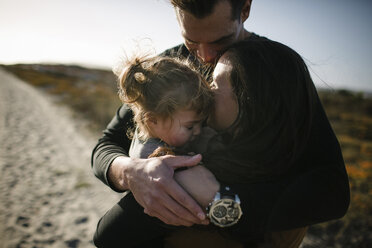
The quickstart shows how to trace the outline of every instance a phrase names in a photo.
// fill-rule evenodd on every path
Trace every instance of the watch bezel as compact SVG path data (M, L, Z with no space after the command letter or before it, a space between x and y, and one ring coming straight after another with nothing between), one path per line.
M241 217L242 215L242 211L240 205L240 200L238 196L232 197L222 195L222 198L220 192L217 192L214 201L210 203L207 209L207 214L211 222L217 226L222 227L228 227L233 225L237 223ZM214 214L214 210L218 207L222 207L221 206L225 208L226 210L226 214L222 217L217 216ZM238 211L237 216L232 216L227 214L232 208L234 211Z

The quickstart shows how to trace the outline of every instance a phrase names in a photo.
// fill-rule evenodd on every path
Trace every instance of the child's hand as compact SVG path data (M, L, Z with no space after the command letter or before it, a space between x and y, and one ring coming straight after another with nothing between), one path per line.
M152 152L148 157L150 158L154 157L158 157L168 155L176 155L172 148L164 146L161 146L159 147Z

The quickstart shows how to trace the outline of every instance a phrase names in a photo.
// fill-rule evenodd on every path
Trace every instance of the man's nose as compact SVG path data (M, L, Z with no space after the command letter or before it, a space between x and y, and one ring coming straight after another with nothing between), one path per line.
M197 54L200 59L205 63L213 63L215 60L217 56L218 52L214 49L209 46L210 45L204 44L200 44L197 50Z

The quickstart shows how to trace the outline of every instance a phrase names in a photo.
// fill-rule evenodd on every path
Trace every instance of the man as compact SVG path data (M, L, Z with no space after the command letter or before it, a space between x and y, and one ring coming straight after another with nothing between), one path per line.
M200 207L173 179L173 169L180 167L197 165L201 159L200 155L192 157L163 157L154 159L136 160L129 158L126 151L119 145L124 139L127 145L130 141L125 135L127 133L123 129L130 120L132 116L120 116L120 109L118 115L109 125L104 136L99 142L93 152L93 169L98 177L117 191L131 190L139 203L144 207L146 213L156 217L168 224L190 226L196 223L200 224L207 223L204 212ZM177 17L187 49L203 63L213 63L229 44L246 38L251 35L243 26L244 21L248 18L251 4L250 0L231 2L239 2L241 11L232 18L232 7L229 1L217 1L211 13L201 19L177 7L177 1L171 1L175 6ZM178 51L175 49L168 52L176 52L187 57L188 53L184 46L180 46ZM210 25L214 23L219 25ZM121 112L124 112L122 107Z
M179 226L190 226L194 224L208 224L209 222L200 206L181 188L173 178L175 168L197 165L200 161L202 156L166 156L148 159L132 159L127 156L129 147L131 141L126 137L126 128L133 126L131 122L132 115L126 106L122 106L105 131L103 136L99 141L92 154L92 166L97 177L114 190L121 192L129 189L148 215L156 217L167 224ZM280 181L276 182L251 184L249 188L244 188L245 200L250 203L249 211L243 211L246 218L250 220L250 225L246 232L265 232L275 230L283 230L306 226L319 222L343 216L348 206L348 188L342 161L337 161L341 163L340 173L333 177L327 177L327 173L313 177L307 181L305 186L301 185L301 181L295 180L287 186L287 182ZM205 65L212 65L230 44L245 39L264 39L247 31L243 25L249 16L251 5L251 0L221 0L217 1L209 0L190 1L180 0L172 0L182 35L185 40L184 44L163 53L167 55L190 58ZM323 197L317 198L318 191L309 193L306 199L292 191L292 187L311 191L311 184L319 184L324 185L324 189L332 199L327 199L328 205L322 202ZM325 151L324 163L333 163L333 158L328 158ZM310 213L315 207L317 212L316 219ZM301 210L293 212L298 203ZM283 203L289 204L291 208L283 207ZM285 196L278 200L278 194Z

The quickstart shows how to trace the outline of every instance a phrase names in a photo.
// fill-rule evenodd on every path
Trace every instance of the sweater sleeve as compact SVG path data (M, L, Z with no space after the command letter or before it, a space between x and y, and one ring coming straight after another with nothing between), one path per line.
M347 210L349 203L349 190L346 175L341 169L331 168L319 168L307 171L288 182L281 180L270 182L255 183L250 185L233 185L241 200L241 205L243 213L242 218L239 223L231 228L231 232L241 237L275 231L287 230L311 225L343 217Z
M311 225L343 217L346 213L350 202L350 194L349 183L347 174L339 143L332 129L321 104L319 102L317 114L314 121L315 125L304 156L294 165L295 173L288 181L290 182L281 193L271 212L267 228L274 230L280 230Z
M116 191L109 183L107 176L107 172L111 164L114 159L120 156L128 156L130 144L131 140L127 136L128 131L134 128L132 120L133 114L129 107L123 104L118 110L116 114L103 132L103 136L99 139L96 145L93 150L91 158L91 165L94 173L96 177Z
M302 157L297 160L288 172L274 180L258 181L247 184L230 184L240 197L243 214L241 219L238 224L226 230L234 235L238 235L241 238L270 231L280 231L307 226L343 217L348 209L350 198L349 182L341 152L340 146L320 103L312 131L311 137L308 142L307 148ZM223 181L223 178L218 178L219 181Z

